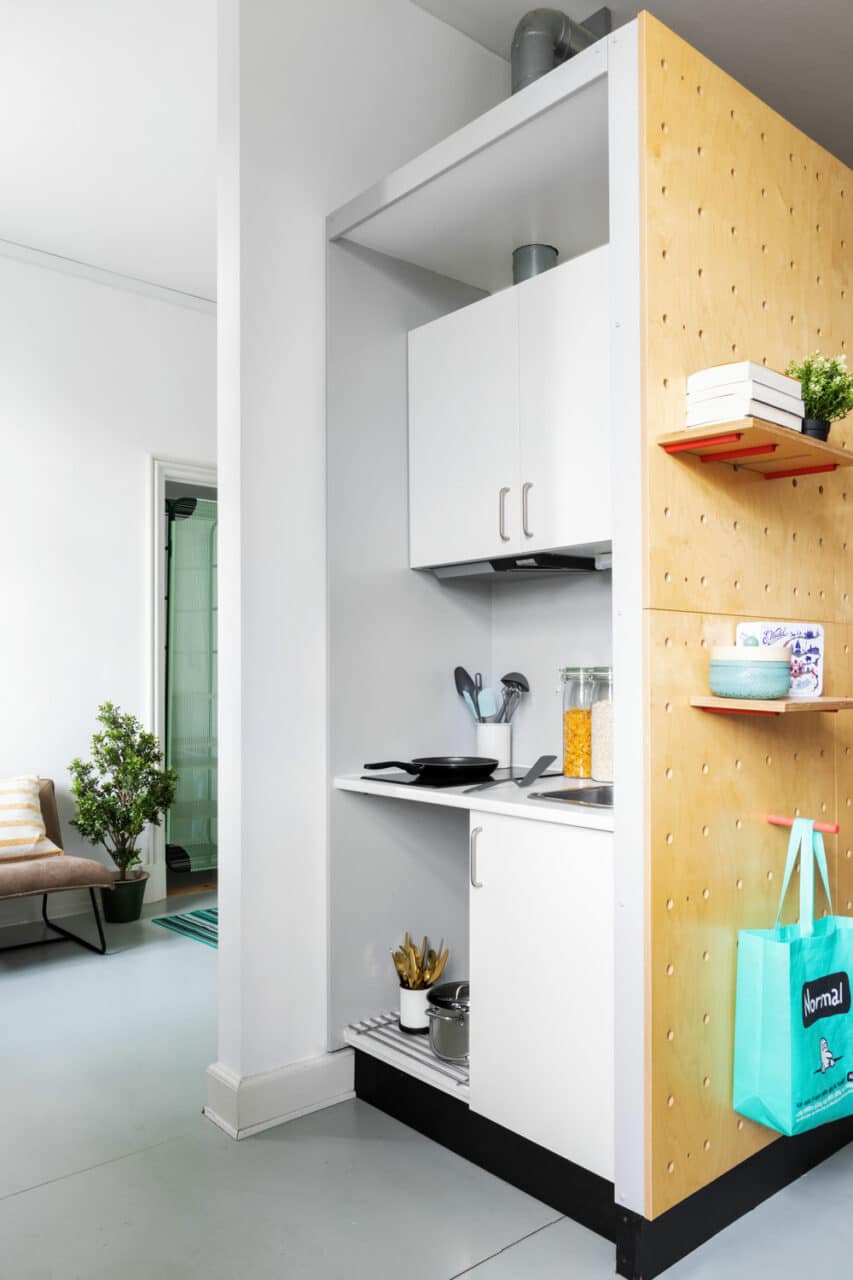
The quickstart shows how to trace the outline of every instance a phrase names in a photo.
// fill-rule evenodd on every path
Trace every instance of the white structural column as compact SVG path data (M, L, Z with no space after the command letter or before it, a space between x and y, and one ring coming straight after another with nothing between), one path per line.
M236 1137L349 1096L352 1069L348 1051L327 1054L327 865L325 477L325 215L346 198L491 106L508 92L507 64L416 7L396 0L328 0L322 5L282 5L263 0L219 0L220 149L219 210L219 752L220 1016L219 1059L209 1070L208 1115Z

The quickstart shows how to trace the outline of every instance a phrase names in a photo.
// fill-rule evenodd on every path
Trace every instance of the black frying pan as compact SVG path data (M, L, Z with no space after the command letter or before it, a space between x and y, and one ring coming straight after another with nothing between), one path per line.
M409 762L395 760L364 764L366 770L377 770L397 768L417 777L426 785L444 786L453 785L461 785L487 780L498 766L498 760L491 758L459 756L437 757L416 758Z

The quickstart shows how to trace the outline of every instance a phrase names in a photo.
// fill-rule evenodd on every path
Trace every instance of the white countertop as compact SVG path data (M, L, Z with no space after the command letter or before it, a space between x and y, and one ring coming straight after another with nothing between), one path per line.
M408 802L428 804L503 815L598 830L613 831L613 810L576 806L564 803L532 799L530 793L576 789L593 784L560 776L540 779L529 789L522 790L512 781L507 781L483 791L466 794L463 787L433 789L364 778L360 773L335 776L333 783L335 789Z

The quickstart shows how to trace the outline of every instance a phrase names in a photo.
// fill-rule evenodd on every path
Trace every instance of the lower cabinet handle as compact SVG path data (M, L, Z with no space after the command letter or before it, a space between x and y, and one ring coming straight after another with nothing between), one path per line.
M524 536L530 538L533 534L529 527L529 493L533 486L533 482L525 482L522 487L522 523Z
M499 491L499 532L501 540L506 542L510 540L509 536L506 532L505 509L506 496L510 493L510 487L502 487Z
M476 862L477 840L483 829L481 826L473 827L470 833L469 844L469 873L471 886L476 889L483 887L482 882L478 881L477 876Z

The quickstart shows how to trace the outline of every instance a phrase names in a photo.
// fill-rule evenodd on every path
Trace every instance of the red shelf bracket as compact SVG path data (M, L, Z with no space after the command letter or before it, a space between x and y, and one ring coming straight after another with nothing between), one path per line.
M796 477L804 475L817 474L835 471L838 467L838 463L831 463L781 471L764 473L764 480L772 480Z
M712 454L700 454L701 463L721 462L741 458L755 457L774 453L778 447L776 443L757 446L727 450Z
M760 709L746 708L712 707L700 707L699 709L707 713L727 715L756 716L777 716L784 713L780 712Z
M715 436L703 437L663 445L665 451L669 454L675 454L683 452L695 452L702 447L712 447L727 444L736 444L742 437L742 431Z

